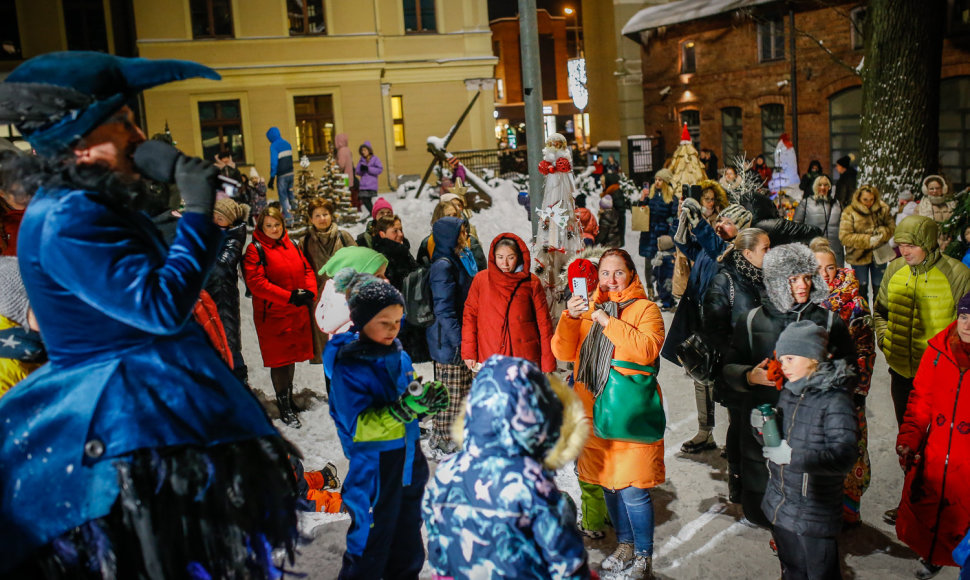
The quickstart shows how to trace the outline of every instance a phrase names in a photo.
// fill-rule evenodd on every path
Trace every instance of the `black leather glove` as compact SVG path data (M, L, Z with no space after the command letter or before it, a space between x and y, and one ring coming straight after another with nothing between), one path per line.
M174 179L183 200L184 200L184 212L212 215L218 183L218 170L209 162L199 158L184 156L179 156L176 162L174 174Z
M314 294L306 289L296 289L291 292L289 303L298 306L308 306L312 304L314 299Z
M275 181L275 176L271 177L267 183L267 188L271 190L274 189Z
M368 172L368 165L366 164L360 164L358 168L359 170L359 174L362 176L367 174Z

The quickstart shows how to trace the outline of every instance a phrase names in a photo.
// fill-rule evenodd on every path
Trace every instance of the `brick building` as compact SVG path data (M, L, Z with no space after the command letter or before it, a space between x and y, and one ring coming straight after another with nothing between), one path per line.
M799 171L804 172L810 160L818 159L829 173L836 159L850 153L858 155L862 101L861 78L855 71L865 54L860 26L865 16L865 2L824 2L813 0L790 3L773 0L683 0L643 9L628 21L622 32L641 45L645 133L662 135L668 156L679 141L680 127L685 121L696 144L714 150L723 164L743 152L749 159L763 152L769 164L781 133L793 134L791 19L793 13L797 92L797 126ZM970 9L969 0L949 0L942 67L940 142L940 160L946 174L958 188L970 184Z

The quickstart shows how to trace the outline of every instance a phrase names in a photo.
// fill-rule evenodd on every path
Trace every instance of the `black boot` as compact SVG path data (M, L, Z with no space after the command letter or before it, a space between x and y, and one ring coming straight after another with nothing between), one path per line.
M729 501L733 503L741 503L743 488L740 472L740 466L729 464L728 475Z
M297 429L301 428L302 424L293 409L291 395L288 393L282 396L277 395L277 402L282 422L287 425Z

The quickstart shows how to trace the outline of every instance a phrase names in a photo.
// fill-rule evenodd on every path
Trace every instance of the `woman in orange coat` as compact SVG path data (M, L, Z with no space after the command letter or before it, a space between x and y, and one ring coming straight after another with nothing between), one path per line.
M599 263L599 286L591 297L594 307L590 307L581 296L573 296L567 304L568 310L562 314L552 341L553 354L560 360L574 362L576 391L592 424L595 389L602 389L610 369L610 358L647 366L655 362L664 339L664 326L658 306L647 298L630 255L621 249L611 249L603 254ZM610 517L616 529L619 545L602 563L601 569L612 572L626 570L629 578L647 578L651 575L654 521L649 489L664 482L665 476L663 440L647 444L602 439L591 433L579 458L577 466L580 480L603 487ZM643 374L638 370L618 369L621 374Z

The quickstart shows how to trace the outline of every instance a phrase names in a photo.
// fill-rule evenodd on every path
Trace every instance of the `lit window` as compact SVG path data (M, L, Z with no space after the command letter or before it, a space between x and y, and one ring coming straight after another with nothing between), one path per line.
M299 152L310 157L321 157L331 152L334 139L334 112L332 95L324 95L294 97L294 107L295 119L299 137Z
M190 0L190 8L193 34L193 38L221 38L233 36L233 30L231 4L231 0Z
M393 124L393 136L394 144L396 149L402 149L406 148L404 120L403 113L403 97L399 95L395 95L391 97L391 113Z
M409 33L420 32L436 32L435 0L403 0L405 31Z
M760 62L766 62L785 59L785 52L784 48L785 38L784 24L781 18L760 22L758 25L758 34L759 52Z
M695 42L691 40L681 42L681 74L690 74L696 72Z
M287 6L289 21L289 36L310 35L321 35L326 33L324 10L323 0L287 0Z
M245 152L242 127L241 108L239 99L232 100L199 102L198 106L204 159L212 160L218 152L231 152L234 162L245 164Z

